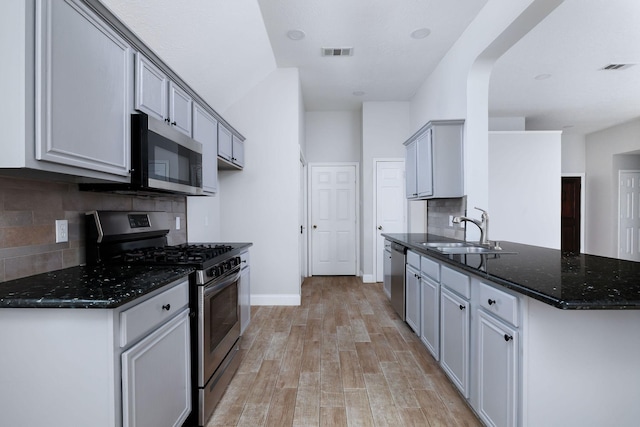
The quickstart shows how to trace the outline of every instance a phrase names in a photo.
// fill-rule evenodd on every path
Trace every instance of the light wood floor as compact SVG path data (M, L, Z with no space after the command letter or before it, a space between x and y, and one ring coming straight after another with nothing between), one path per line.
M302 305L297 307L253 307L251 324L245 332L241 351L244 359L207 426L416 426L481 426L479 422L416 336L395 314L382 290L381 284L365 284L357 277L311 277L302 284Z

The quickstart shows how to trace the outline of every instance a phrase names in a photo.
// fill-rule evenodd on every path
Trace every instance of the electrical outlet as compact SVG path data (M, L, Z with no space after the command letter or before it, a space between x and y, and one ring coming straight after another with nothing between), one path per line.
M453 215L449 215L449 226L452 227L454 226L453 221L454 216Z
M176 230L180 230L181 228L181 223L180 218L179 216L175 218L176 222Z
M68 221L66 220L56 220L55 222L56 234L56 243L67 242L68 242Z

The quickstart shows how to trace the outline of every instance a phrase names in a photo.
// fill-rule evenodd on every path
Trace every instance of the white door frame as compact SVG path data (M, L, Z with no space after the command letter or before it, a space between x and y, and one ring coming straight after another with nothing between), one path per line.
M372 202L372 227L371 231L372 239L372 247L371 251L372 259L372 273L369 282L376 282L377 266L377 214L377 162L404 162L405 158L373 158L373 193ZM408 200L405 198L405 219L403 228L403 232L406 233L408 221ZM363 280L364 282L364 275Z
M617 252L617 259L630 259L628 258L622 258L621 254L620 243L620 239L621 215L620 206L621 202L620 197L620 186L621 178L623 173L640 173L640 170L618 170L617 191L617 234L616 238Z
M300 174L300 189L301 193L299 202L300 206L300 218L302 230L301 242L299 250L301 251L300 258L299 274L301 278L301 283L308 276L309 254L308 215L308 164L301 150L300 152L300 165L301 169Z
M311 224L311 210L313 193L312 190L312 182L311 175L313 167L328 167L351 166L355 166L355 198L354 196L356 222L355 227L356 270L356 275L360 276L360 208L360 187L359 162L308 162L307 169L307 224ZM313 262L311 262L313 256L312 249L312 237L309 237L307 249L309 254L308 271L309 276L313 276Z
M580 252L584 254L585 248L585 238L586 216L586 181L584 173L562 173L560 177L580 177L581 191L580 198L581 196L580 215Z

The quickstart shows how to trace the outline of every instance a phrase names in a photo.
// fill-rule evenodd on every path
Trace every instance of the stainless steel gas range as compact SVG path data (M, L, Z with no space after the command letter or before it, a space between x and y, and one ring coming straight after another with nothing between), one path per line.
M238 367L240 360L238 356L241 338L240 333L238 294L241 267L240 254L249 248L250 243L199 244L167 245L169 217L163 212L92 211L87 213L86 228L86 256L88 265L103 264L190 265L197 269L190 279L191 336L192 358L193 408L189 423L204 426Z

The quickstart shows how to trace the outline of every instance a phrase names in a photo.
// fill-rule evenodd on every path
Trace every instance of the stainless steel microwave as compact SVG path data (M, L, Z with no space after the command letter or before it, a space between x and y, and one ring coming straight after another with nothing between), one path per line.
M190 195L202 195L202 144L175 129L169 124L142 113L131 115L131 183L95 184L80 184L80 190L109 191L124 193L168 193Z

